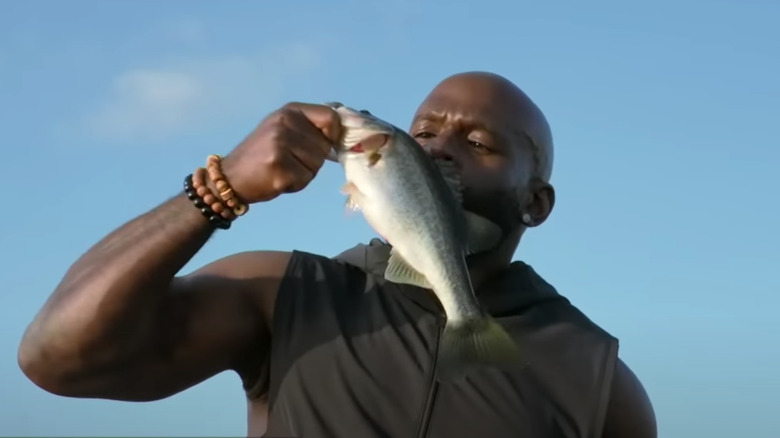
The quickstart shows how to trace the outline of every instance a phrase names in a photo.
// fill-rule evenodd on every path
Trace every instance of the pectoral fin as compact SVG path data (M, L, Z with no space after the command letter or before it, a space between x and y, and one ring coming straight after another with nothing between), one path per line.
M433 288L432 287L424 275L413 268L393 249L391 249L387 267L385 273L385 279L393 283L406 284L427 289Z
M355 212L360 211L361 208L355 197L351 196L348 196L346 201L345 203L345 207L348 212Z
M377 162L381 159L382 155L381 154L377 152L372 152L374 153L369 153L367 156L368 162L368 166L371 167L375 166Z
M358 211L361 209L359 201L361 197L360 193L356 186L352 182L348 182L341 187L341 193L347 195L347 199L346 201L345 208L349 211L353 212Z

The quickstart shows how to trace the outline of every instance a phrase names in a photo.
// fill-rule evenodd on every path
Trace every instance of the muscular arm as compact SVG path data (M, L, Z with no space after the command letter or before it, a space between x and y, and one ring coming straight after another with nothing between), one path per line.
M653 407L643 385L632 371L622 360L618 360L616 367L602 438L657 438L657 425Z
M252 378L251 369L264 360L270 334L268 328L277 288L289 258L288 253L266 252L239 254L213 263L187 276L175 277L178 272L208 240L213 232L207 221L183 194L125 224L88 250L71 268L25 332L18 353L19 366L31 380L47 391L64 396L143 401L163 398L187 388L225 370L233 369L246 378Z

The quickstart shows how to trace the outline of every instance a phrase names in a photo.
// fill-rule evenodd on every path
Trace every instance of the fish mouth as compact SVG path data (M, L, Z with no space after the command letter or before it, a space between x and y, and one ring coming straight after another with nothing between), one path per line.
M368 133L368 135L358 139L356 143L347 148L347 151L351 153L373 153L381 149L389 143L390 138L389 134L383 133Z
M370 129L378 131L384 131L388 133L392 132L392 126L385 122L377 118L367 110L358 111L339 102L329 102L324 104L334 109L339 116L343 125L349 128L357 128Z
M375 153L389 144L394 131L394 127L370 114L368 111L357 111L338 102L330 102L327 105L334 109L340 117L341 124L345 130L341 146L343 151L355 154L366 153Z

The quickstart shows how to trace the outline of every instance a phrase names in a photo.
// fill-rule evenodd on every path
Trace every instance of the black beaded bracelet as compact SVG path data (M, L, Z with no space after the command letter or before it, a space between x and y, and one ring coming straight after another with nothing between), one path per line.
M220 215L214 212L197 193L195 189L192 186L192 174L189 174L184 181L184 191L187 196L209 221L215 227L225 230L229 229L231 225L231 221L227 220Z

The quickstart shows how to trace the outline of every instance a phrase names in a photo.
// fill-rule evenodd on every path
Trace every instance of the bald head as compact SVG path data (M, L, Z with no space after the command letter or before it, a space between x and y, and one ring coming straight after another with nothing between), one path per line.
M450 107L460 105L469 105L473 111L488 113L494 119L496 124L506 124L512 127L516 133L526 138L532 148L535 162L535 176L548 183L552 172L554 152L551 130L545 116L536 104L518 87L506 78L493 73L475 71L456 74L449 77L440 82L425 99L418 112L424 110L427 104L447 101Z
M550 183L553 163L553 142L550 128L543 113L531 99L513 83L500 75L484 72L466 72L453 75L440 82L426 97L418 108L410 127L410 133L431 155L453 159L460 171L464 208L489 219L503 228L509 242L519 238L525 228L538 226L544 222L551 212L555 201L554 189Z

